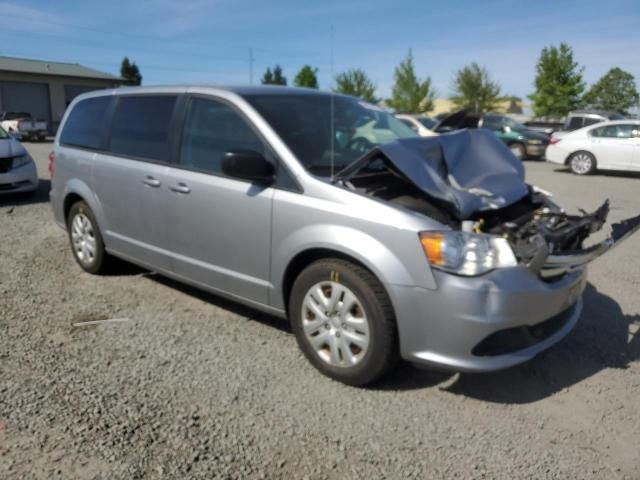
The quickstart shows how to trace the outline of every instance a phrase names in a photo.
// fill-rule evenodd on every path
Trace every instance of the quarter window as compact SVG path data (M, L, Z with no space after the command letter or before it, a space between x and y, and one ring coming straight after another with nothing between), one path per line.
M177 96L144 95L146 96L124 96L120 97L113 117L110 138L110 152L157 161L168 161L170 124Z
M571 117L569 123L568 128L571 130L579 129L582 128L583 124L583 118L581 117Z
M593 125L602 121L601 119L593 118L585 117L587 118L584 118L583 126L588 126Z
M89 98L77 103L69 114L60 136L60 143L64 145L75 146L91 149L101 149L105 132L107 119L107 111L112 97L104 96L99 97Z
M185 121L180 152L180 164L186 168L219 174L222 174L222 160L225 153L234 150L252 150L260 153L267 158L271 156L258 136L240 115L230 107L223 103L212 100L199 98L193 98L190 103Z

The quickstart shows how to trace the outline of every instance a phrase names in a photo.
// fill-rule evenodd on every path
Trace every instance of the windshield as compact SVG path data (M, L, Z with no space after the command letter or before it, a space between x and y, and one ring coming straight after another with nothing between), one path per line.
M483 121L483 127L488 128L494 130L499 130L503 127L508 127L512 130L519 131L525 130L528 128L522 124L517 122L506 116L494 115L486 115Z
M7 132L3 129L0 126L0 139L5 139L9 138L9 136Z
M337 171L360 157L376 145L387 143L399 139L417 136L410 128L379 107L350 97L323 95L294 94L274 95L249 94L244 97L269 123L292 151L307 170L320 175L331 175L333 159L333 172Z
M433 119L428 117L418 117L417 119L425 128L429 129L433 129L433 128L437 122Z

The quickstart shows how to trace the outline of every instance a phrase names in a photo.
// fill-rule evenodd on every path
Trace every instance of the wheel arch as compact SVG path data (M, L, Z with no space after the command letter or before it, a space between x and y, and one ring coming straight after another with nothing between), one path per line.
M79 201L84 201L89 207L93 213L96 221L102 233L104 233L105 224L103 211L97 198L87 184L78 179L73 179L65 186L62 203L63 213L63 220L66 226L68 213L73 204Z
M577 149L568 154L565 159L564 164L565 166L569 166L570 159L576 154L581 153L586 153L592 156L595 162L596 168L598 164L598 159L594 153L588 150L584 149Z
M281 285L280 293L283 299L285 311L288 315L289 301L293 285L296 279L304 269L313 263L319 260L337 258L354 264L369 271L381 284L386 289L384 283L374 271L367 265L353 256L335 249L322 247L309 248L297 253L286 266L282 280Z

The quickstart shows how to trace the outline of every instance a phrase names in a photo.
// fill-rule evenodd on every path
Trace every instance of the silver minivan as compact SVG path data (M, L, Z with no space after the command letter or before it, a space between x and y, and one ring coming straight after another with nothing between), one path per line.
M615 226L611 238L585 249L582 242L605 223L609 204L590 214L568 215L552 201L549 194L525 183L523 166L491 132L468 130L423 139L383 109L351 97L305 89L278 87L137 87L82 94L71 103L60 126L51 159L52 182L51 201L56 222L67 230L75 259L87 273L105 272L114 256L288 320L304 354L316 368L333 378L355 386L370 383L389 371L401 358L413 363L464 371L489 371L524 362L563 338L576 324L582 308L581 295L586 281L584 265L639 228L639 217Z

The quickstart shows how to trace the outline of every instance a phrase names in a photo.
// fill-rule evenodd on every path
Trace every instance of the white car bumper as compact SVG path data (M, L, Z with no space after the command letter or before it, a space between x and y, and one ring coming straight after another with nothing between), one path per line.
M549 162L564 165L568 154L565 150L560 147L556 145L549 145L546 149L545 154L545 158L547 162Z
M31 192L36 190L38 185L38 176L35 163L32 161L27 164L4 173L0 173L0 194L7 193Z

